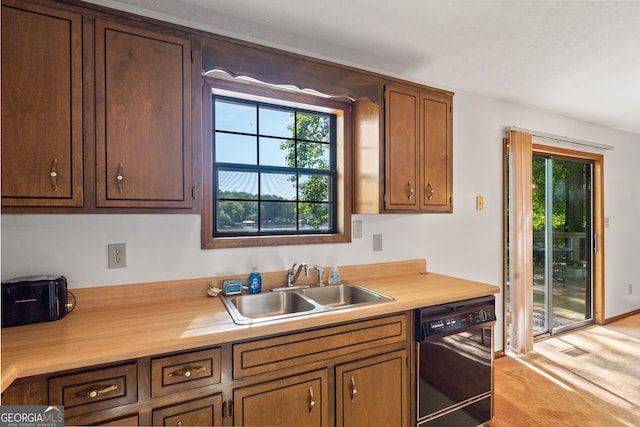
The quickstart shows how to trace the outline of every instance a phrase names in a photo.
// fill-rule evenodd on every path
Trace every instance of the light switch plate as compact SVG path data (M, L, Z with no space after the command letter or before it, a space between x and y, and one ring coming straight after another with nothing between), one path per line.
M373 252L382 251L382 234L376 234L374 235L373 236Z
M362 220L354 220L353 223L353 238L362 238L363 236L363 227Z

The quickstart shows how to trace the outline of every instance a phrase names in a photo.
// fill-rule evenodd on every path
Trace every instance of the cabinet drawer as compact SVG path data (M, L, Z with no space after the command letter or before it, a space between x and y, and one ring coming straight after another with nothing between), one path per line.
M396 315L387 317L305 332L291 334L283 336L235 344L233 348L233 372L234 378L238 378L312 362L323 360L348 354L362 350L405 341L407 337L407 321L405 315Z
M152 359L151 364L151 370L152 396L156 397L209 385L221 383L221 351L220 347Z
M131 416L125 417L112 420L102 423L98 425L105 426L138 426L139 424L139 420L138 415L133 415Z
M217 426L222 425L222 394L216 394L210 396L158 409L153 411L152 420L154 426Z
M137 371L136 362L123 365L90 370L79 373L49 378L49 386L50 404L55 405L59 404L65 406L65 416L70 416L102 410L136 402L138 398L137 381Z
M95 417L90 414L75 417L65 418L64 426L123 426L121 427L139 426L139 418L137 414L126 416L120 416L116 418L108 418L104 420L99 419L95 421Z

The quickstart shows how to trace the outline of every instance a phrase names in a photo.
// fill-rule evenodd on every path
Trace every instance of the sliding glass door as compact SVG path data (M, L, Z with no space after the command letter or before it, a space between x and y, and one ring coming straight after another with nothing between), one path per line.
M532 167L533 189L532 195L533 255L533 328L534 336L553 333L591 321L593 316L592 295L593 291L591 270L592 260L592 162L588 160L571 159L549 156L539 156L534 154Z

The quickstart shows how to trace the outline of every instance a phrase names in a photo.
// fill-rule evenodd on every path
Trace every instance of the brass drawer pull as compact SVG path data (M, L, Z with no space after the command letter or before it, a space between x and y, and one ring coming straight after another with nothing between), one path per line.
M52 162L50 173L49 173L51 184L53 191L58 191L57 178L57 165L58 161L55 157Z
M123 191L124 181L124 176L123 165L124 164L120 163L118 168L118 172L116 178L118 186L119 192L120 193L124 192Z
M310 413L315 406L315 402L314 398L313 389L311 386L309 389L309 411Z
M410 180L409 182L408 180L408 185L407 183L408 189L408 195L407 193L408 200L409 200L413 199L414 191L413 187Z
M357 392L357 390L354 377L352 375L350 380L351 390L351 400L353 401Z
M188 378L195 374L206 371L207 370L206 366L196 366L194 367L190 366L181 370L175 371L168 374L171 377L184 377Z
M427 199L430 200L432 199L434 192L434 190L430 182L429 182L426 188L427 191L426 192Z
M107 393L114 391L118 389L118 384L112 384L104 387L95 389L91 389L87 391L81 391L76 394L77 397L85 397L89 399L93 399L101 396Z

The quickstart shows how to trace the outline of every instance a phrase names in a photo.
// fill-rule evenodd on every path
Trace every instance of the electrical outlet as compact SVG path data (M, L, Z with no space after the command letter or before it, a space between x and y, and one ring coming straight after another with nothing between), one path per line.
M119 268L126 268L126 243L120 243L118 244L108 244L108 269Z
M628 286L628 294L631 295L633 294L633 284L629 283Z
M484 197L482 196L477 196L476 201L476 209L480 211L483 210L484 210Z
M353 222L353 238L362 238L363 236L363 227L362 220L356 220L354 221Z
M373 252L382 251L383 246L382 245L382 234L376 234L374 235L373 236Z

